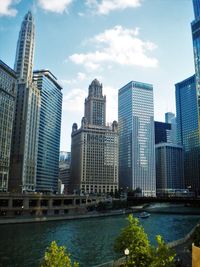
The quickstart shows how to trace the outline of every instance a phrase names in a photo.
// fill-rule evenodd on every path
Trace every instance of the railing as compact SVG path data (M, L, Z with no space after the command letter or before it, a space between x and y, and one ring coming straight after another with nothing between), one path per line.
M115 261L113 260L109 262L94 266L95 267L119 267L125 263L125 257L121 258Z

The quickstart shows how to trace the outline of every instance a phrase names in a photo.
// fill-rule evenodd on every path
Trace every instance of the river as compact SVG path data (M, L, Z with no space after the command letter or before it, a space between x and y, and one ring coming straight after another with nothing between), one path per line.
M109 261L116 257L115 253L113 251L113 244L121 229L127 225L126 215L119 215L121 216L116 216L101 218L96 218L76 220L66 221L56 221L52 222L9 225L0 225L0 266L5 267L38 267L40 262L44 254L45 248L50 245L52 240L56 240L58 244L66 246L72 257L80 263L80 267L89 267ZM195 225L199 221L200 217L199 215L185 215L153 214L147 219L140 220L152 243L155 241L155 235L160 234L164 237L165 241L168 242L184 237Z

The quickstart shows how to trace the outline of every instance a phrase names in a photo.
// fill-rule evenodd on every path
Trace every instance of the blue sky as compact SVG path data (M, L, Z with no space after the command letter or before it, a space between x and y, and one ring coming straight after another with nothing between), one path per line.
M34 13L36 28L36 41L34 69L49 69L58 79L63 88L63 106L61 140L61 145L60 149L70 151L71 137L71 127L74 121L80 125L84 110L84 99L87 95L88 87L94 78L98 78L103 84L103 90L107 97L107 121L110 122L117 118L117 90L131 80L152 83L154 87L154 106L155 120L164 121L164 112L175 111L175 95L174 84L188 77L194 73L193 52L190 24L194 17L193 13L192 0L34 0L0 0L0 59L13 68L19 30L25 13L30 9Z

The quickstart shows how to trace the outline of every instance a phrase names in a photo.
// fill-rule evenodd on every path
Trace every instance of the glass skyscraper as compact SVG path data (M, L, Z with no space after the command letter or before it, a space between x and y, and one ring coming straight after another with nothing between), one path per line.
M14 113L15 109L16 91L16 81L17 79L15 71L13 70L0 60L0 191L7 191L8 187L8 182L10 162L11 142L13 125Z
M156 148L156 185L157 195L161 195L171 191L173 189L183 189L185 188L184 179L184 162L183 147L175 144L169 143L160 143L155 146Z
M119 130L119 178L120 186L127 190L141 188L144 196L155 196L156 192L155 162L155 150L154 146L155 142L154 131L154 117L153 94L153 85L134 81L133 80L119 90L118 97L118 108Z
M168 142L170 142L170 135L171 129L171 125L170 123L166 123L157 121L154 122L155 130L155 144L163 143Z
M200 191L200 0L193 0L193 4L195 17L194 21L191 24L193 44L194 59L195 69L195 75L194 75L175 85L176 89L176 100L177 122L177 138L178 144L183 145L184 149L184 170L186 187L190 188L198 194Z
M191 187L195 190L199 188L200 184L199 161L199 126L198 117L197 96L196 85L195 74L187 79L175 85L176 91L176 102L177 124L177 134L178 144L183 145L184 149L184 167L185 179L186 187Z
M57 79L50 71L46 70L39 70L34 72L33 79L37 86L40 92L41 101L40 110L39 126L38 147L37 163L36 184L36 190L45 192L57 192L58 188L59 166L60 135L61 125L62 101L62 87L58 83Z

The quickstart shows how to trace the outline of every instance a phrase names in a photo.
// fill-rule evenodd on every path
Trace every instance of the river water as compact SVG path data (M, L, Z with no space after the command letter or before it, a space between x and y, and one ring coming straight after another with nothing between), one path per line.
M89 267L109 261L117 257L113 251L113 244L115 239L119 234L121 229L127 225L127 215L119 215L121 216L116 216L101 218L96 218L76 220L66 221L58 221L52 222L9 225L0 225L0 266L5 267L35 267L39 265L44 254L45 248L54 240L56 240L58 244L66 246L72 257L80 263L80 267ZM199 221L200 217L199 215L177 215L153 214L147 219L140 220L152 243L155 241L155 235L160 234L162 235L166 242L172 241L184 237L195 225Z

